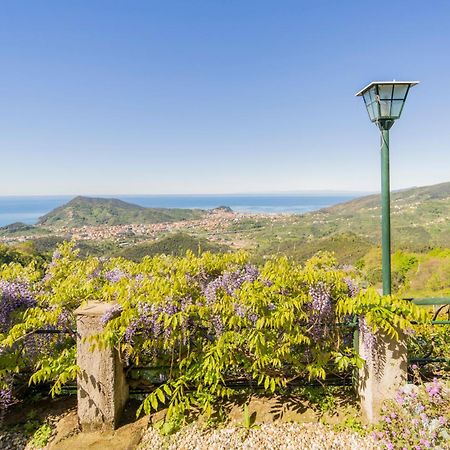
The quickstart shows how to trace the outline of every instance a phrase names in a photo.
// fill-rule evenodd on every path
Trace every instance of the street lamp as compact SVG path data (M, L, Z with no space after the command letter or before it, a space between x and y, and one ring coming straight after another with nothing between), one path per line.
M384 81L382 82L372 82L357 93L356 96L362 96L364 100L369 116L370 120L377 125L381 133L381 195L382 217L382 271L383 295L391 295L391 248L390 225L390 192L389 169L389 131L396 119L400 118L410 88L418 84L418 81Z

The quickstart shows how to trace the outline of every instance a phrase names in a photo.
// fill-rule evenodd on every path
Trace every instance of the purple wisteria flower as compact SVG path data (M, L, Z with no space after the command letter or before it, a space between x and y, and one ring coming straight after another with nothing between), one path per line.
M102 267L98 266L88 275L88 279L97 279L101 274L101 268Z
M359 288L354 281L350 278L345 278L344 280L347 285L349 293L349 297L355 297L359 292Z
M105 279L113 283L116 283L126 276L126 273L122 271L122 270L118 268L115 268L105 273Z
M56 266L58 261L62 256L61 252L57 249L53 252L52 259L50 262L47 266L47 270L42 280L43 284L44 283L48 281L52 278L52 274L51 269Z
M140 283L145 280L145 275L141 273L140 273L136 275L135 274L134 278L136 281L136 282Z
M238 303L235 303L234 306L234 312L238 317L243 318L246 316L247 312L247 308L246 308L242 305Z
M136 334L140 333L148 339L156 339L162 336L167 340L172 336L172 329L168 327L163 328L162 317L164 314L172 316L188 306L192 301L191 297L186 297L180 302L181 306L170 297L167 297L163 303L156 304L150 303L139 303L137 306L138 316L130 322L126 329L124 338L126 342L133 343Z
M118 304L114 304L101 318L101 322L103 326L105 325L111 320L117 317L121 314L123 310L122 306Z
M0 332L6 332L12 324L12 316L14 312L36 306L36 301L33 296L27 283L20 281L14 281L0 280Z
M211 321L213 330L217 338L219 338L223 333L224 329L224 325L221 316L217 314L216 314L212 316Z
M53 253L51 262L49 264L50 268L51 267L55 266L58 260L61 259L62 255L60 251L57 248Z
M233 295L245 282L253 283L259 276L259 271L257 267L249 264L233 272L226 272L207 284L203 291L208 306L211 306L216 300L217 293L222 291L229 295Z
M218 296L221 292L235 297L237 292L245 282L254 283L258 278L260 273L257 267L250 264L245 265L245 266L234 271L227 271L205 285L202 291L206 299L206 305L211 306L218 300ZM247 317L250 322L254 325L258 319L257 313L250 308L235 301L234 306L234 311L237 316L243 318ZM211 327L216 337L220 337L223 333L224 329L224 325L222 317L218 314L214 314L211 319Z
M329 289L321 282L318 283L309 287L309 294L311 298L310 308L311 312L309 319L310 327L310 333L315 340L325 337L327 337L331 329L330 325L332 324L334 316L332 301Z
M0 425L2 425L4 418L8 408L14 403L14 399L12 387L12 378L8 377L9 378L5 380L7 385L6 387L0 388Z
M362 338L364 348L367 354L366 359L368 362L376 360L377 356L377 338L375 334L367 323L367 322L364 316L360 316L359 321L359 332Z

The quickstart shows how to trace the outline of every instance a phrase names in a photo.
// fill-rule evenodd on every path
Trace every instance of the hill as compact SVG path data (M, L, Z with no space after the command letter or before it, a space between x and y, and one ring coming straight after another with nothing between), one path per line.
M84 226L107 225L122 225L135 223L144 224L170 222L186 220L198 219L202 217L207 213L204 210L188 209L147 208L116 199L108 198L94 198L78 196L67 203L57 208L40 218L38 222L38 226L44 226L74 228Z
M22 236L27 235L27 236L44 234L49 232L42 227L38 228L33 225L29 225L21 222L16 222L5 226L0 227L0 236Z
M33 225L28 225L22 222L16 222L2 227L0 227L0 231L5 232L13 233L16 232L24 232L29 231L34 229Z
M419 187L393 192L391 196L391 222L393 243L398 246L405 246L419 250L437 246L450 246L450 182L431 186ZM381 207L380 206L380 195L372 195L357 199L325 209L309 215L308 219L316 224L320 224L323 229L334 227L336 232L351 232L378 241L381 233L380 224Z
M185 233L176 233L167 236L155 242L149 242L133 245L122 250L116 255L135 261L139 261L146 256L153 256L159 254L173 255L180 256L185 256L187 249L196 254L209 251L209 252L216 253L231 251L229 247L211 242L203 238L197 238Z
M252 227L250 223L245 233L247 239L257 242L259 257L282 253L301 258L320 250L331 250L343 256L346 262L355 262L368 247L379 245L381 237L380 218L381 213L380 202L380 195L370 195L299 216L293 216L289 219L277 221L261 220ZM395 192L391 196L391 224L393 249L404 249L421 252L436 247L450 247L450 183L442 183L432 186L418 187Z

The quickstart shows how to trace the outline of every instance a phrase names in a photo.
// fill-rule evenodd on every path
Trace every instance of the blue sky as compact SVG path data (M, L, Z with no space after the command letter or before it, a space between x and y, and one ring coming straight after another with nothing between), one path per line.
M391 131L391 169L393 189L450 181L450 3L446 1L393 1L382 3L359 1L210 0L156 1L13 1L0 5L0 140L1 164L0 195L215 193L304 191L310 190L375 191L379 189L379 139L377 129L369 121L361 99L353 94L373 79L418 79L422 83L411 92L402 117Z

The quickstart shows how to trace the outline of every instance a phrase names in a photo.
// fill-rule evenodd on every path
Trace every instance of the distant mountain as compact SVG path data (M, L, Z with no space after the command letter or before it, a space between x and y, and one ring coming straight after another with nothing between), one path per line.
M22 222L14 222L14 223L1 227L0 226L0 231L3 232L7 232L11 233L18 232L23 232L32 230L35 228L31 225L29 225Z
M206 215L207 211L195 209L186 209L148 208L111 198L94 198L78 196L67 203L53 210L39 219L38 224L40 226L62 227L73 228L88 225L92 226L101 225L147 224L179 221L186 220L199 219Z
M450 182L447 182L434 185L419 187L414 187L395 191L391 193L391 207L399 207L416 203L442 202L448 204L450 201ZM361 212L368 208L380 207L380 194L375 194L356 198L347 202L342 203L323 209L322 211L333 213L345 212L349 213L357 211Z
M232 213L233 211L231 207L227 206L219 206L215 208L209 211L213 212L219 212Z

